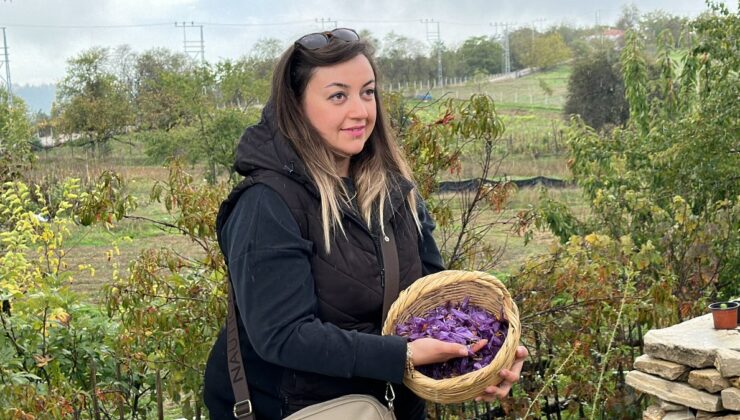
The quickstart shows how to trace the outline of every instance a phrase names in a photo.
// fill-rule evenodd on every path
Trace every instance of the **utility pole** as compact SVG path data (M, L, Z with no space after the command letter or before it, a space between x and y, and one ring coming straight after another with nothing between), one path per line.
M603 31L600 27L600 13L603 9L596 9L595 14L595 28L598 32L600 42L603 46L604 41L603 36Z
M537 19L532 21L531 38L531 55L530 60L532 64L532 67L534 67L536 50L535 52L535 37L537 25L538 22L543 22L546 20L544 19Z
M7 43L6 28L2 26L3 41L3 52L2 61L0 61L0 69L5 68L5 76L4 80L0 72L0 80L5 87L8 93L8 101L11 106L13 99L11 77L9 63L9 55Z
M205 63L204 51L205 47L204 43L203 24L196 24L192 22L175 22L175 27L183 27L183 45L185 54L194 60L200 59L201 64L204 65ZM187 31L188 28L199 28L199 33L200 37L199 40L188 40Z
M443 83L442 68L442 57L441 59L442 46L440 34L440 26L439 21L435 21L434 19L424 19L420 21L426 25L426 35L427 41L431 43L436 47L437 53L437 86L442 87ZM436 29L434 29L434 25L436 25Z
M490 23L490 25L495 27L497 33L499 26L503 28L503 60L504 64L503 68L503 72L507 74L511 72L511 56L509 40L509 23Z
M336 29L337 27L337 21L329 18L318 18L314 20L318 23L321 23L321 28L322 32L323 32L327 30L327 26L331 29Z

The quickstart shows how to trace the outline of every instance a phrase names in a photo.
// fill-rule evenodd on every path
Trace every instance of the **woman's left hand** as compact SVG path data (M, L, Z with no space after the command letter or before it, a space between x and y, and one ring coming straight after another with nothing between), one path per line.
M505 398L508 394L513 384L519 381L524 361L529 355L527 348L523 346L519 346L516 351L515 361L511 367L511 369L502 369L499 374L503 381L497 385L487 387L482 395L475 398L475 401L482 402L493 402Z

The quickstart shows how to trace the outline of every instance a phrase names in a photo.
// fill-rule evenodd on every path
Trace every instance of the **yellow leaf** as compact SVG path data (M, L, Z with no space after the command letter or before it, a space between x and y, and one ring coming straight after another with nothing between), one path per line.
M598 240L599 239L597 234L593 233L591 233L584 238L586 242L590 244L590 245L594 245Z

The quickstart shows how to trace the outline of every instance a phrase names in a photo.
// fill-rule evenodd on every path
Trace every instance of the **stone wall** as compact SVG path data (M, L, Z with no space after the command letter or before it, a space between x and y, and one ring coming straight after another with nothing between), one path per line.
M635 360L634 369L627 374L626 383L637 391L649 394L654 402L644 411L643 420L678 420L699 418L740 420L740 330L714 330L712 316L708 314L664 329L649 331L644 338L644 354Z

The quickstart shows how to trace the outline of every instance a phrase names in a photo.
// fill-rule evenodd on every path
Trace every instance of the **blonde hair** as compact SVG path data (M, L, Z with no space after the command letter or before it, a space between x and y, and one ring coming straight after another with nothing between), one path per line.
M367 58L377 79L378 74L372 56L372 47L363 41L349 42L333 39L326 45L314 51L292 45L281 57L276 67L273 77L271 97L275 105L278 127L289 141L303 162L316 185L320 196L323 234L325 249L329 254L332 232L338 230L346 236L342 222L341 201L349 203L350 199L348 192L337 170L334 156L321 137L308 121L302 107L303 94L315 68L346 62L361 54ZM359 213L368 228L372 229L374 209L376 209L381 232L386 233L382 222L385 202L389 199L391 190L399 187L391 184L396 181L390 174L395 174L413 183L413 175L407 162L390 129L390 125L382 104L377 87L375 97L377 117L372 133L361 152L351 158L350 173L355 183ZM413 188L405 198L418 230L420 230L420 224L416 210L417 199Z

